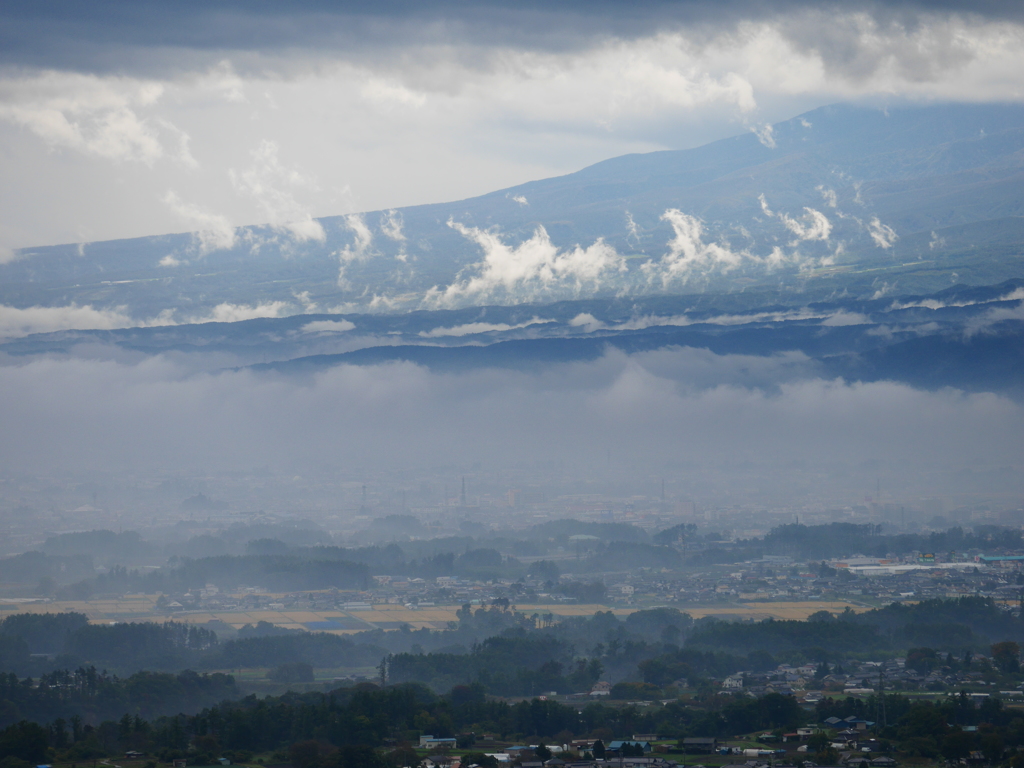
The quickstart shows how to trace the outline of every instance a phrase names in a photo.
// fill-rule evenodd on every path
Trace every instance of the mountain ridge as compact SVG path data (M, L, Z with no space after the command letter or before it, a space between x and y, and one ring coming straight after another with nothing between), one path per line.
M220 304L282 314L358 311L380 312L494 304L545 303L573 298L740 291L756 288L784 293L873 292L881 286L869 270L887 271L908 292L933 292L954 282L994 283L1020 274L1024 240L1024 106L948 104L886 110L837 104L811 111L756 134L748 132L699 147L609 158L570 174L532 181L465 200L318 219L324 240L296 240L285 231L264 225L237 228L233 248L202 253L195 233L26 249L22 258L0 266L0 304L11 307L83 306L124 312L140 325L165 312L180 322L210 314Z

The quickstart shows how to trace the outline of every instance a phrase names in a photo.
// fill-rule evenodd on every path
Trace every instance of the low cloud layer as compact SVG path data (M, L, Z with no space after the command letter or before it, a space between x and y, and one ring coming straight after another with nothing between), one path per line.
M703 350L671 349L628 357L616 352L590 363L552 365L531 373L495 369L443 375L409 364L334 368L302 379L246 370L193 374L166 358L150 358L130 364L90 359L7 361L0 369L5 406L0 412L0 461L11 471L75 469L227 469L265 466L292 472L325 461L361 468L436 466L450 462L479 461L492 467L524 461L560 461L575 467L595 467L612 457L639 467L694 462L701 466L731 466L744 461L784 469L792 461L839 467L869 461L889 463L910 474L934 468L1000 464L1024 451L1024 409L1009 400L990 394L967 395L954 391L924 392L894 383L854 384L820 379L811 363L799 353L766 357L715 355Z
M296 313L297 307L283 301L271 301L253 304L222 302L203 312L188 313L173 309L167 309L153 317L137 318L132 316L124 309L98 309L89 305L37 306L22 308L0 305L0 339L17 338L33 334L75 329L80 330L106 330L137 327L169 326L189 323L232 322L268 317L280 317Z

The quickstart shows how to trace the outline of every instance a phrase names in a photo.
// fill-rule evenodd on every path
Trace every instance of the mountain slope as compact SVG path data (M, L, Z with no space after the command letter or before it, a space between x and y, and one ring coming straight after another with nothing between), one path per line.
M88 305L95 310L118 311L121 325L163 316L174 323L230 316L241 305L251 314L434 308L625 295L763 289L777 295L799 294L805 301L843 291L868 296L897 284L905 292L931 292L955 282L995 283L1021 274L1024 246L1024 107L1013 105L948 105L882 110L840 105L822 108L774 126L770 133L747 133L698 148L616 157L567 176L536 181L469 200L321 220L324 238L297 242L290 232L260 226L239 229L232 249L203 253L198 237L184 234L101 243L28 249L19 260L0 266L0 303L12 307Z

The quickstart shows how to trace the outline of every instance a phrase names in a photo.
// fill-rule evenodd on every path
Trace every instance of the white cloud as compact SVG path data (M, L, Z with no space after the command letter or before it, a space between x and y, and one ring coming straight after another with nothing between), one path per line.
M977 300L943 301L932 299L927 299L909 302L899 302L895 301L888 307L889 311L913 308L925 308L934 310L949 307L964 307L990 303L1024 300L1024 288L1017 288L1004 295L989 299Z
M280 301L271 301L253 305L225 303L218 304L212 310L205 314L192 316L187 322L192 323L207 323L212 322L227 323L260 318L281 317L289 314L290 306L288 302Z
M303 291L293 291L292 294L302 305L305 313L314 313L318 308L318 304L311 297L309 290Z
M96 309L89 305L73 305L52 307L37 306L22 308L0 305L0 337L18 337L36 333L42 333L70 329L110 329L134 326L132 319L121 310Z
M599 320L589 313L580 313L569 321L569 325L573 327L581 328L588 333L608 327L603 322Z
M302 326L301 331L307 333L334 333L351 331L357 326L349 320L321 320L319 321L313 321Z
M639 227L636 223L630 211L625 211L626 222L627 240L630 240L638 244L640 240L640 232Z
M165 119L151 120L139 115L139 110L155 106L165 89L161 83L121 77L108 78L50 71L0 79L0 119L26 128L53 148L69 149L115 161L131 161L152 165L166 154L156 125L170 130L179 141L186 136L183 148L179 146L179 155L186 163L194 161L187 151L187 135Z
M325 242L326 235L320 223L313 218L306 207L297 200L296 193L304 189L316 192L318 188L314 180L282 164L278 157L279 149L278 143L264 139L251 153L252 165L244 171L229 170L229 176L233 185L238 192L254 199L262 210L268 224L278 230L289 234L296 242L311 241Z
M478 322L449 327L439 327L426 331L421 331L418 335L425 338L458 337L483 333L500 332L525 328L533 325L546 323L554 321L535 317L528 321L516 324Z
M345 246L334 254L339 258L339 271L337 281L338 286L342 288L351 287L345 276L346 268L352 263L365 260L379 254L372 250L373 235L362 214L350 214L344 217L347 229L353 233L353 243Z
M183 202L173 190L168 190L163 200L179 217L198 229L194 234L200 256L219 250L230 250L236 246L236 231L225 216L209 212L194 204ZM166 264L161 260L161 266L176 266L171 263Z
M882 298L891 293L894 292L897 286L897 281L895 281L891 284L886 281L881 281L881 284L871 296L872 301ZM877 285L879 281L876 280L874 284Z
M872 322L869 317L861 313L845 311L840 311L824 319L820 325L830 327L836 327L871 324Z
M481 248L484 253L483 260L469 267L452 283L443 289L435 287L426 293L425 304L429 306L454 306L467 303L506 302L518 302L545 298L577 296L599 290L608 278L626 271L625 260L602 239L585 248L579 246L563 251L555 247L543 226L538 226L532 237L515 246L506 244L497 231L480 229L449 220L448 225Z
M972 319L965 330L965 335L970 336L986 330L991 326L1002 321L1013 320L1024 320L1024 288L1019 288L996 300L1002 302L1021 300L1015 305L1004 307L993 307L978 317Z
M581 313L568 322L571 327L578 327L589 333L598 330L641 330L654 327L683 327L698 324L731 326L758 323L816 319L825 319L824 325L835 325L850 324L843 321L858 319L864 316L854 313L837 313L833 315L824 314L805 308L770 312L754 312L746 314L728 314L705 317L696 317L683 314L670 316L648 315L637 316L621 323L609 324L599 320L589 313ZM826 321L834 317L837 321L830 323Z
M90 305L71 304L63 306L35 306L24 308L0 305L0 338L13 338L39 333L46 333L64 330L109 330L123 328L177 325L173 309L165 309L155 316L141 319L132 317L124 307L108 308L96 308Z
M760 143L764 146L771 149L775 149L777 145L774 133L774 129L772 125L767 123L763 123L750 129L755 135Z
M768 206L765 196L761 194L758 198L763 212L768 216L777 218L797 239L790 245L795 245L801 241L827 241L831 233L832 225L828 218L822 213L810 207L804 207L805 214L799 219L794 219L784 212L773 213Z
M406 245L407 239L403 231L403 220L400 212L393 209L382 213L380 219L380 228L383 235L397 243L399 246L399 250L395 257L398 261L404 262L408 262L408 255L406 252Z
M876 246L883 249L888 249L892 247L898 239L898 236L892 228L880 221L878 217L873 217L869 223L868 227L868 231Z
M400 212L392 209L381 213L380 227L382 234L398 243L404 243L407 239L403 232L403 221Z
M828 206L832 208L837 208L837 195L835 190L820 185L815 188L820 192L823 199Z
M686 283L695 274L705 274L717 269L724 272L737 268L748 254L737 252L717 243L704 243L703 238L704 231L703 224L699 219L675 209L669 209L660 217L672 226L675 235L668 243L669 251L658 262L650 261L642 266L650 281L659 281L665 287L674 282Z

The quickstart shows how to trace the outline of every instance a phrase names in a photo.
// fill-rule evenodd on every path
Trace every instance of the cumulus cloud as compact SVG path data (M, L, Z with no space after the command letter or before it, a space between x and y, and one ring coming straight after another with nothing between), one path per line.
M763 256L746 249L737 250L722 242L705 242L705 228L702 220L676 209L668 209L660 218L671 225L674 233L668 244L668 252L658 260L646 261L641 267L649 285L658 283L663 289L675 283L685 285L692 279L706 277L714 273L725 274L743 267L754 267L769 270L791 267L803 268L830 263L835 255L814 258L805 256L797 249L787 251L775 245L768 254ZM805 215L799 219L794 219L785 214L776 214L770 211L762 194L760 200L762 208L767 215L779 218L790 232L797 237L789 246L793 248L803 241L818 241L827 240L831 231L831 224L823 214L811 208L805 208Z
M675 235L668 243L668 252L658 261L647 262L642 267L651 282L660 282L664 288L677 281L685 284L691 277L717 270L727 272L738 267L749 254L734 251L720 243L704 243L704 225L700 220L677 209L669 209L662 214L661 219L669 222Z
M638 243L640 242L640 229L630 211L625 212L626 223L627 241Z
M771 149L775 149L777 145L774 133L774 129L772 125L767 123L763 123L750 129L754 134L762 145Z
M581 328L587 333L602 329L607 327L604 322L599 320L590 313L581 313L573 317L569 322L570 327Z
M353 242L343 247L336 254L340 263L337 283L339 287L348 288L349 282L345 275L347 267L353 263L365 260L377 254L372 250L373 235L362 214L349 214L344 217L346 227L353 235Z
M403 231L403 220L400 212L393 209L381 213L380 228L383 235L398 244L399 248L395 258L403 263L408 261L408 255L406 252L406 245L407 239Z
M233 185L238 192L252 198L261 208L266 218L266 223L277 230L288 233L296 242L311 241L325 242L326 234L321 224L312 217L308 210L296 197L296 193L301 190L317 191L317 185L313 179L280 163L278 143L264 139L251 153L252 164L248 169L241 171L229 170L229 176Z
M407 239L403 232L403 222L401 214L397 211L392 209L381 213L380 227L381 231L386 237L399 243L404 243Z
M868 232L877 247L884 249L888 249L892 247L898 239L898 236L892 228L880 221L878 217L873 217L868 225Z
M163 200L176 214L190 225L198 228L194 235L200 256L219 250L230 250L236 245L236 231L225 216L210 212L197 205L182 201L173 190L168 190ZM175 266L176 263L165 263L161 261L162 266Z
M802 241L827 241L831 233L832 225L828 218L822 213L810 207L804 207L804 215L799 219L795 219L783 212L774 213L769 207L765 195L761 194L758 198L763 212L768 216L776 218L797 238L791 245L795 245Z
M600 289L608 277L626 272L625 260L601 238L586 248L578 246L562 251L554 245L543 226L538 226L532 237L515 246L507 244L497 230L485 230L449 220L448 225L481 248L485 258L462 272L456 280L444 288L434 287L427 292L424 302L429 306L453 306L470 303L503 302L521 302L543 298L579 296L585 291L592 293Z

